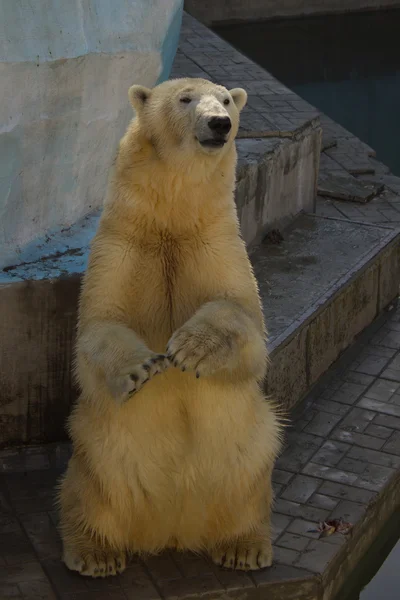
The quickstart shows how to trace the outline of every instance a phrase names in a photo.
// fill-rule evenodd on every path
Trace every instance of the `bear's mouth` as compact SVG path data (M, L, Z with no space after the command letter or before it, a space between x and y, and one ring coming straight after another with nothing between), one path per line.
M200 145L206 148L220 148L224 146L227 140L223 138L209 138L211 139L200 140L198 139Z

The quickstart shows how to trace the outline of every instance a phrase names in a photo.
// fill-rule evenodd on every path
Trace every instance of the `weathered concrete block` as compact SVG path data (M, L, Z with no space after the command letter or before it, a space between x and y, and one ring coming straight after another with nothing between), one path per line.
M301 128L290 138L258 138L238 139L237 144L239 161L237 179L236 200L243 238L249 246L260 242L267 232L273 229L285 227L289 223L301 212L315 212L316 190L322 134L318 117Z

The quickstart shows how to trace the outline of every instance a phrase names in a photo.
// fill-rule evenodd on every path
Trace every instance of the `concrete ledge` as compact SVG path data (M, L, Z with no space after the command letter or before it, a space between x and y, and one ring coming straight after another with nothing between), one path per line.
M379 496L372 501L363 519L356 524L352 532L352 536L347 545L342 548L323 574L322 584L326 598L336 598L338 593L352 574L354 570L379 536L385 525L400 507L399 487L400 483L400 471L399 468L389 481Z
M369 325L398 294L400 279L400 233L389 228L340 220L305 215L298 218L284 233L284 241L277 245L267 240L252 253L252 259L260 287L266 319L270 334L269 344L271 356L271 362L266 384L266 391L277 399L284 408L290 409L300 401L322 375L363 329Z
M293 126L288 137L242 137L237 140L238 157L236 201L242 234L249 248L260 241L269 230L286 227L301 212L314 212L316 205L316 192L322 131L319 124L319 119L315 118L304 122L301 126ZM101 210L95 210L76 222L73 226L47 234L44 239L30 245L19 255L18 262L0 270L0 285L24 281L50 280L75 274L82 274L86 267L90 242L97 228Z

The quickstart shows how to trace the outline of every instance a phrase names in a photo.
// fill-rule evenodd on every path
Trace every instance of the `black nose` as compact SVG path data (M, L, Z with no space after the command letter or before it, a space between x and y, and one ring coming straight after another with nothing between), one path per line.
M217 117L215 116L210 119L208 123L210 129L216 133L223 135L229 133L231 126L231 121L229 117Z

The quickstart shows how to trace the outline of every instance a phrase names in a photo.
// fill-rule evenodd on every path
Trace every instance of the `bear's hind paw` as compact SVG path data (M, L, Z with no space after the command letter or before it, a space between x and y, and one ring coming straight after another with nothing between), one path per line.
M214 563L223 568L248 571L263 569L272 565L273 556L271 543L268 541L261 541L258 543L248 543L242 542L234 543L225 547L214 549L211 555Z
M70 570L76 571L82 575L95 578L111 576L121 573L126 569L126 557L124 552L108 550L104 551L93 551L85 553L81 553L68 550L64 552L63 561Z

